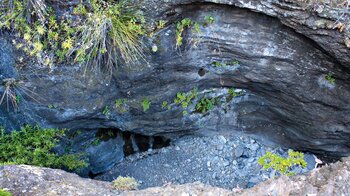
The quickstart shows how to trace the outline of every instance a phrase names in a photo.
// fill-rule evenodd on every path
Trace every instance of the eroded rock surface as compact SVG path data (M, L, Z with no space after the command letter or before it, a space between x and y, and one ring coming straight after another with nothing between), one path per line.
M45 127L60 127L75 130L96 130L100 128L116 128L145 135L166 135L173 138L186 134L231 133L244 132L252 134L264 141L276 142L286 147L337 157L349 155L350 125L350 77L349 73L350 54L345 41L349 33L348 26L342 32L332 27L342 12L326 7L322 10L313 8L311 4L306 4L284 0L276 1L226 1L198 1L186 0L164 1L146 0L139 2L147 15L152 16L153 20L164 19L170 22L165 28L155 33L153 38L145 38L146 47L157 45L159 51L147 53L146 62L130 65L121 66L110 79L103 73L85 71L85 68L74 65L57 65L51 72L27 60L27 67L17 70L19 74L18 80L24 81L26 87L32 90L32 98L24 94L18 109L7 111L6 104L2 104L0 122L8 129L19 128L23 123L40 124ZM229 87L245 89L245 94L228 101L224 107L219 105L204 115L193 112L195 104L203 97L227 96ZM189 29L184 32L184 43L180 48L175 48L175 23L185 17L201 23L207 15L213 16L216 22L206 27L201 26L201 34L194 33ZM172 103L177 92L187 92L197 87L200 94L189 107L189 115L183 115L181 107L171 103L172 110L168 110L161 107L163 100ZM15 67L20 54L11 49L11 37L0 41L1 54L1 65L8 67ZM126 112L118 110L115 106L115 99L127 99ZM217 67L213 66L213 62L227 62L233 60L238 62L235 66ZM145 97L151 100L150 110L144 112L140 103ZM331 83L324 78L329 72L334 74L335 84ZM9 77L17 77L16 72L0 73ZM99 165L100 169L91 169L97 172L106 169L107 165ZM103 112L107 107L110 112Z
M8 190L15 195L59 195L117 195L118 191L114 190L111 183L82 178L75 174L73 174L60 170L50 169L24 165L6 165L0 167L0 188Z
M233 191L209 186L198 183L179 185L169 185L162 187L149 188L144 190L119 193L122 195L198 195L289 195L348 195L350 191L350 158L346 158L340 162L327 166L313 170L309 174L290 177L281 177L277 179L272 179L262 183L250 189L243 190L239 189L234 189ZM118 191L112 191L110 183L80 178L77 175L68 173L63 171L22 165L18 166L14 165L9 165L0 167L0 188L10 191L16 195L26 194L27 195L118 195Z

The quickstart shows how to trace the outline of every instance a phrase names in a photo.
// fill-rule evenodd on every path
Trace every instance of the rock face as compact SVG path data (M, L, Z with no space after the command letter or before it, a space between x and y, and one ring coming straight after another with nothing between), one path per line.
M310 174L290 177L281 177L277 179L272 179L262 183L250 189L243 190L237 189L231 191L224 189L212 187L198 183L179 185L168 185L164 187L156 187L143 190L119 193L121 195L214 195L305 195L348 195L350 188L350 158L347 158L340 162L314 170L309 173ZM0 188L8 190L16 195L26 194L27 195L118 195L117 191L113 190L110 183L81 178L76 175L59 170L35 167L22 165L18 166L14 165L9 165L0 167Z
M117 195L119 191L113 190L111 183L82 178L75 174L71 174L61 170L49 169L23 165L15 166L17 165L9 165L5 166L0 166L0 188L9 190L13 195L84 195Z
M24 82L24 86L32 91L29 96L22 92L24 98L17 110L12 109L8 111L3 103L0 112L0 123L10 130L19 127L24 123L39 124L43 126L69 128L73 130L96 130L100 128L115 128L145 135L166 135L170 137L196 133L205 134L221 132L231 133L244 132L254 135L264 141L272 141L288 147L336 157L349 155L350 125L350 50L346 47L349 31L349 25L341 32L331 26L341 15L341 11L324 6L321 11L315 4L284 0L274 1L245 1L241 0L231 1L226 0L212 1L177 0L172 1L146 0L139 2L145 13L155 20L162 19L170 21L167 26L154 34L153 38L144 38L147 48L157 44L158 52L146 54L146 62L122 66L108 79L103 72L89 71L85 72L85 68L74 65L57 65L51 72L29 61L25 68L17 69L18 73L13 69L16 65L15 57L21 55L12 49L9 39L0 38L0 65L8 69L0 68L2 81L5 77L14 78ZM216 107L204 115L193 112L195 104L203 97L225 97L230 87L245 89L245 94ZM206 16L213 16L216 22L205 27L201 26L201 34L193 33L188 28L184 33L184 43L180 48L175 48L175 23L183 18L188 17L201 24ZM189 107L189 115L182 115L182 107L171 104L172 109L168 110L161 107L163 100L172 103L177 92L187 92L197 87L200 94ZM116 99L127 99L126 113L114 107ZM141 103L144 98L152 100L150 110L143 112ZM226 63L231 61L237 62L232 66L215 67L212 62ZM328 82L324 76L332 72L336 83ZM108 166L98 166L100 172Z

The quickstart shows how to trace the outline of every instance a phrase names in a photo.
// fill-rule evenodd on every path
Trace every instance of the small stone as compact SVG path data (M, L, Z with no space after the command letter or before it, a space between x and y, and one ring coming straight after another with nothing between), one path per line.
M276 174L276 171L274 170L272 170L269 175L270 178L274 178Z
M181 149L179 148L181 147L177 146L176 145L175 150L179 151Z
M237 147L239 148L236 148L234 152L236 157L241 157L242 156L244 151L242 147Z
M223 163L224 168L225 167L230 165L229 161L225 160Z
M226 144L227 142L226 138L224 136L220 135L219 138L222 143Z
M218 150L222 151L224 147L223 145L218 145L217 148Z
M207 163L207 167L210 167L211 166L211 162L209 160Z

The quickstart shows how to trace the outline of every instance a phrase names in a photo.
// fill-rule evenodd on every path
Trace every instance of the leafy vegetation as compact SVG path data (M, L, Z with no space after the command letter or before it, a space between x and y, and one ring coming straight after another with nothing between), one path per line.
M98 138L92 141L94 142L90 143L94 146L98 146L101 142L102 141Z
M202 98L196 105L196 111L197 111L204 114L205 113L211 110L214 106L216 102L216 99L214 98L210 99L206 98Z
M127 110L127 99L116 99L115 104L116 108L120 111L118 112L125 113Z
M77 15L80 20L71 21L72 15L67 15L59 19L56 16L52 8L48 7L43 0L6 0L0 2L0 29L14 30L18 32L17 36L21 40L15 42L17 49L23 49L28 55L38 57L39 62L51 67L54 62L62 62L72 57L77 62L85 62L89 65L100 66L104 65L107 70L111 70L119 61L123 60L129 63L137 60L143 57L143 51L139 39L145 32L143 25L145 21L143 15L132 6L125 1L118 1L116 4L109 1L90 0L88 5L79 4L73 11L73 14Z
M82 168L87 166L87 163L82 160L82 156L79 154L67 154L59 155L53 152L53 149L64 135L64 130L52 129L43 129L38 126L32 126L26 125L19 131L14 131L7 135L2 128L0 131L0 164L23 164L34 165L44 167L58 168L62 168L72 170Z
M239 65L241 63L237 60L230 60L232 61L223 62L213 61L214 62L210 63L216 67L220 67L231 66Z
M329 83L334 85L335 83L335 78L334 78L332 73L328 73L325 77L325 78Z
M242 94L242 92L237 93L235 89L236 88L229 88L228 90L228 94L229 94L227 98L227 101L231 101L233 98L238 96Z
M139 184L135 179L136 178L129 177L125 177L119 176L117 179L112 182L115 189L122 191L131 190L136 190L138 188Z
M64 18L58 21L51 8L46 5L44 1L40 0L8 0L0 2L0 13L2 13L0 19L0 29L17 30L17 37L22 39L13 42L16 44L16 48L22 49L29 55L38 57L39 62L46 65L51 66L54 60L61 61L65 60L65 55L70 48L71 48L74 41L73 39L76 29L71 26L71 20Z
M176 33L175 31L176 37L176 47L180 47L183 43L183 33L186 28L190 28L190 27L194 26L194 31L200 34L201 33L199 24L197 22L193 22L192 20L188 18L184 18L176 24Z
M102 112L105 116L109 116L110 114L110 110L108 106L105 106Z
M190 91L191 92L186 93L182 92L178 92L174 100L174 103L182 106L183 110L183 115L184 115L188 114L187 109L188 105L192 103L193 99L197 97L198 92L196 88L195 88Z
M157 29L163 29L165 26L167 22L168 21L163 20L159 20L157 23Z
M208 16L210 15L204 17L205 23L204 21L204 26L207 26L214 23L215 21L214 17L212 16Z
M0 196L12 196L12 193L8 191L4 190L0 188Z
M151 101L147 98L145 98L143 99L141 104L144 112L147 112L145 111L149 110L151 103Z
M290 176L296 174L293 172L291 172L292 167L295 166L300 166L304 168L308 165L307 164L304 159L304 154L300 152L292 151L294 150L289 150L288 153L288 157L284 158L276 154L274 154L270 152L268 152L263 156L258 159L258 164L262 165L264 169L268 170L269 169L271 168L275 170L281 174L284 175Z

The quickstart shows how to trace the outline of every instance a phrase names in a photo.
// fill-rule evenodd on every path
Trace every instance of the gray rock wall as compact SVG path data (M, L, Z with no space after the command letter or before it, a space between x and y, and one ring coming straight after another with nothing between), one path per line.
M320 13L314 12L312 7L286 1L217 1L213 3L202 3L205 1L148 1L139 2L145 13L155 20L164 19L173 22L150 38L145 38L146 48L156 44L159 50L155 53L149 52L145 62L121 66L110 79L102 72L85 70L85 68L74 65L57 65L52 72L28 60L25 69L18 69L18 80L24 81L24 85L33 92L31 98L23 93L24 98L17 110L6 111L6 104L2 105L0 112L0 122L9 129L17 128L24 123L38 123L44 126L88 130L102 128L116 128L146 135L166 135L172 137L191 133L208 134L226 132L234 134L238 131L252 134L267 142L272 141L288 147L336 156L349 156L350 122L350 79L349 71L350 59L349 51L344 41L348 33L348 29L341 33L335 29L328 28L327 24L334 23L340 13L326 8ZM203 96L225 98L229 87L244 89L245 94L235 98L227 103L220 104L206 114L191 113L196 102ZM179 48L175 47L175 23L186 16L197 22L203 22L204 16L212 15L216 22L206 27L201 26L201 34L194 33L189 30L184 31L184 44ZM183 116L181 107L173 105L171 110L161 109L162 101L172 102L177 92L187 92L196 87L200 93L189 108L191 114ZM1 64L8 68L16 66L15 58L21 54L13 51L8 42L1 39L0 43L1 53ZM127 99L126 113L115 108L115 99ZM239 63L234 66L216 67L211 64L215 61L226 62L236 59ZM143 112L140 101L148 97L152 103L149 111ZM334 73L335 84L330 83L324 78L327 73ZM102 114L107 105L109 113ZM11 77L17 77L14 71ZM6 75L3 68L1 75ZM320 20L324 22L322 26Z

